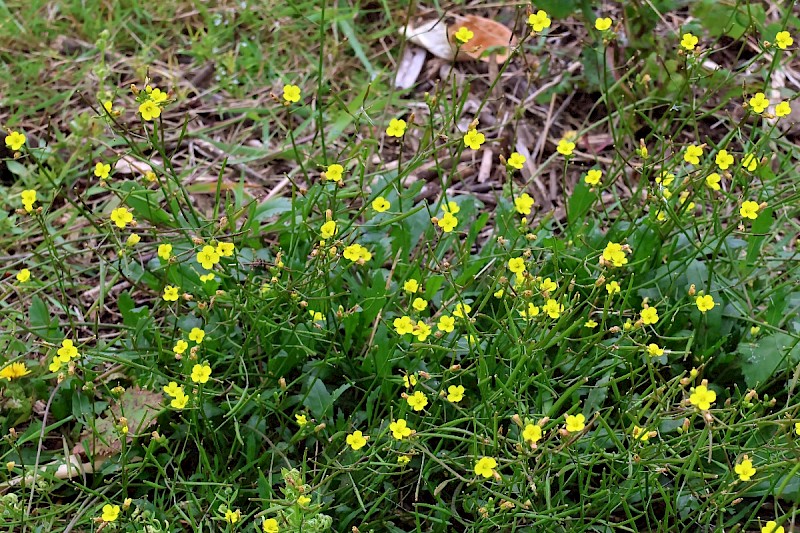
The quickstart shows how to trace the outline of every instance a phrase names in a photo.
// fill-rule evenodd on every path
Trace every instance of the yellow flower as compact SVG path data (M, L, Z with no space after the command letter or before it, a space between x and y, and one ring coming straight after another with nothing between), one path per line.
M117 520L119 516L120 512L120 506L116 505L105 504L102 509L101 520L104 522L113 522Z
M705 182L706 186L713 190L717 191L721 190L721 184L720 186L721 176L717 173L711 173L706 177Z
M710 295L706 295L702 296L698 296L696 299L696 305L699 310L703 313L714 308L715 304L713 297Z
M646 429L642 428L637 425L634 425L631 431L632 436L634 440L638 440L642 442L646 442L650 437L650 433Z
M751 460L745 455L741 463L735 465L734 469L735 473L739 475L739 479L742 481L750 481L752 476L755 475L756 471Z
M758 162L757 158L752 154L747 154L742 161L742 167L746 169L751 172L757 168Z
M224 518L228 523L233 524L237 523L241 518L241 514L240 510L233 511L228 508L225 512Z
M94 173L95 176L101 179L107 179L109 176L111 168L110 164L105 164L98 161L95 166Z
M157 179L156 173L151 170L147 170L144 175L145 179L149 182L155 182Z
M397 334L404 335L409 333L413 333L414 329L414 324L410 317L406 316L402 316L404 317L395 318L393 322L393 326Z
M681 45L685 50L690 51L694 50L699 41L699 39L691 33L687 33L682 36Z
M295 103L300 100L301 92L300 87L296 85L290 85L288 84L283 86L283 98L286 103Z
M662 171L660 175L655 179L656 182L664 187L669 187L673 182L675 178L675 175L666 171Z
M593 186L599 184L601 180L602 176L602 171L597 169L589 170L583 180L588 184Z
M221 259L214 246L206 245L196 254L196 260L204 269L209 270L213 269L214 265L218 264Z
M372 207L376 212L381 213L387 211L390 207L390 203L382 196L375 198L372 203Z
M683 158L685 162L695 165L699 165L699 159L703 154L703 148L692 144L692 145L687 146Z
M66 363L75 358L79 357L80 355L72 340L68 339L63 339L60 348L56 351L62 363Z
M416 297L412 303L412 307L416 310L418 311L422 311L426 309L427 307L428 302L422 298Z
M158 103L165 102L169 96L158 88L154 88L148 85L146 88L146 93L147 91L149 97L153 102Z
M525 156L517 152L513 152L507 161L508 165L516 169L522 169L524 164L526 160Z
M474 150L478 150L483 143L485 142L485 138L484 134L478 132L474 129L470 129L466 134L463 139L465 145L470 148Z
M173 348L173 352L177 354L183 354L186 350L188 347L188 342L182 339L178 340Z
M16 278L18 282L24 283L30 280L31 276L31 273L29 269L25 268L23 268L16 274Z
M230 257L234 254L235 246L233 243L223 242L218 242L216 248L216 253L221 257Z
M36 201L37 197L37 191L32 189L30 190L25 190L20 194L23 205L26 211L30 213L33 209L33 205Z
M454 35L455 39L462 44L466 43L474 37L474 33L467 28L462 26L458 30Z
M541 281L539 285L539 289L543 292L552 292L557 290L557 284L548 277Z
M27 368L24 363L15 362L9 364L0 370L0 379L6 379L10 381L16 379L23 377L29 374L31 372Z
M528 23L531 27L533 32L540 32L547 28L551 27L551 21L547 14L544 10L540 10L534 14L530 14L528 19Z
M647 352L649 356L654 357L660 356L664 354L664 349L660 347L659 346L659 345L654 343L650 343L647 347Z
M466 304L458 303L453 311L453 315L460 318L464 318L470 313L472 309L470 305Z
M793 44L793 39L788 31L781 31L776 34L775 41L776 45L781 49L784 50Z
M195 327L191 329L191 330L188 336L189 340L191 340L199 344L204 340L205 334L204 330L200 328Z
M346 444L350 446L354 450L358 450L366 445L367 439L363 436L362 432L357 430L350 434L346 438Z
M787 101L783 101L775 106L775 115L778 117L783 117L789 115L792 111L790 103Z
M138 110L142 117L145 121L149 121L153 120L157 118L161 115L161 109L158 104L151 100L148 100L139 105Z
M268 518L270 519L265 519L262 523L262 529L264 533L279 533L279 528L277 520L273 518Z
M515 209L518 213L526 216L530 214L534 203L534 199L526 192L520 195L519 197L515 198L514 203Z
M308 423L308 419L306 415L300 413L296 413L295 416L296 422L298 426L303 427L307 425Z
M523 258L521 257L516 257L518 258L513 258L508 261L508 267L510 271L516 274L520 274L526 271L526 266Z
M559 142L556 149L559 154L566 156L571 156L576 146L575 143L563 137Z
M327 168L322 177L326 180L330 180L336 182L342 181L342 179L344 168L341 164L330 164Z
M600 18L596 19L595 24L595 28L600 31L606 31L611 27L612 23L612 19L608 17Z
M740 215L744 218L755 220L758 216L758 212L760 208L759 204L753 201L744 201L740 209Z
M759 114L766 110L770 104L764 93L758 91L749 101L749 106L755 113Z
M659 318L657 310L655 307L648 307L641 310L641 319L643 324L648 325L656 324L658 322Z
M610 296L621 291L621 287L617 281L612 281L608 283L605 285L607 292Z
M776 521L768 521L765 526L762 527L761 533L785 533L784 526L778 526Z
M689 399L691 404L696 406L702 410L707 410L716 399L716 394L713 390L709 390L705 385L701 385L693 389Z
M163 387L163 391L168 395L172 397L176 397L185 394L182 386L178 386L178 385L175 381L171 381L168 385Z
M174 408L179 410L185 408L188 402L188 396L181 391L181 393L171 400L170 405Z
M5 145L13 151L17 151L25 144L26 140L26 136L16 131L11 131L5 138Z
M528 423L524 428L522 435L523 439L527 442L534 444L542 438L543 434L542 429L539 425Z
M556 300L552 299L548 299L543 307L543 311L548 314L551 319L557 319L560 315L564 308L563 304L559 304Z
M343 256L353 262L357 262L360 261L365 262L370 260L372 256L371 252L370 252L359 244L355 243L346 247L343 252Z
M485 478L490 478L494 475L494 470L497 466L497 462L494 458L490 457L483 457L476 462L474 469L474 473Z
M457 225L458 221L456 217L452 213L446 212L443 217L438 220L437 225L441 228L443 232L447 233L452 232Z
M460 206L454 201L449 201L442 204L441 208L444 213L449 213L456 216L460 211Z
M585 423L586 417L580 413L576 415L567 415L565 427L569 433L582 431L585 427Z
M391 119L389 125L386 130L386 134L390 136L399 138L403 136L405 132L407 125L406 121L401 119Z
M337 226L335 221L331 220L324 223L320 228L320 234L323 239L330 239L336 234L337 230Z
M420 342L424 342L431 333L431 328L424 322L420 320L415 326L412 332L413 336L414 334Z
M419 282L415 279L412 278L404 282L404 283L403 287L406 292L412 293L416 293L419 289Z
M620 243L609 242L604 249L602 256L605 261L610 263L615 267L620 267L628 263L628 260L625 251Z
M531 319L539 315L540 309L531 302L528 301L527 310L524 309L519 311L520 316L527 319Z
M170 259L172 252L173 246L167 243L163 243L158 246L157 253L158 257L166 261Z
M592 329L598 326L598 324L595 320L591 319L589 319L584 323L584 327L591 329Z
M176 286L167 285L164 290L163 296L162 296L165 301L177 301L179 297L179 288Z
M449 386L448 391L447 400L453 403L458 403L464 398L465 388L460 385L455 386Z
M423 392L419 391L415 391L412 395L409 395L406 399L409 406L413 408L414 411L419 411L423 410L428 403L427 396Z
M414 432L411 428L407 426L407 421L401 418L393 422L391 422L389 428L392 434L395 439L401 440L406 437L408 437Z
M129 235L126 241L126 246L130 247L134 246L140 242L141 238L138 234L134 233L131 233L133 234Z
M407 455L402 455L397 458L397 463L401 465L407 465L411 460L411 456Z
M439 318L437 325L438 330L448 333L452 332L454 329L455 320L452 316L444 315Z
M721 170L726 170L730 165L734 164L734 157L725 150L723 149L718 152L715 158L715 162Z
M212 371L208 363L204 363L200 364L195 364L192 369L191 376L192 381L196 383L204 384L208 382Z
M416 385L418 381L417 378L416 374L407 374L403 376L403 380L405 388L411 388Z
M133 222L133 215L128 209L124 207L120 207L113 210L109 218L115 223L118 228L125 228L127 224Z

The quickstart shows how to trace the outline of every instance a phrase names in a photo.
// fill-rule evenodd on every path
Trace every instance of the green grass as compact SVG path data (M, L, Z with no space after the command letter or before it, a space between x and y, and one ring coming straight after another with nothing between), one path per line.
M419 6L402 3L271 3L210 7L187 4L66 3L0 4L11 17L0 23L0 125L27 135L26 146L4 157L0 190L0 372L20 362L30 373L0 382L0 516L12 531L254 531L273 518L281 531L760 531L771 519L791 532L800 496L800 404L796 397L800 350L796 133L745 105L759 91L774 103L795 98L793 87L772 84L783 68L797 66L795 45L784 51L764 45L783 29L799 36L800 22L792 13L745 2L728 5L705 1L617 5L608 13L589 2L543 2L554 23L543 35L528 35L527 8L441 8L491 16L515 29L520 47L496 73L479 63L456 63L443 79L403 91L391 88L402 46L397 29ZM146 122L137 111L148 83L170 93L159 118ZM143 166L130 174L116 168L105 181L93 175L95 163L124 160ZM487 142L476 152L463 144L467 124L476 117ZM504 164L519 142L537 158L520 171ZM197 254L221 242L235 246L206 270ZM392 117L411 122L400 140L384 133ZM53 365L64 340L73 341L80 355ZM575 138L578 150L568 158L555 150L561 137ZM123 206L137 222L120 229L110 217ZM687 30L700 37L696 52L682 51L679 42ZM710 410L696 406L700 386L716 393ZM282 102L284 83L301 87L299 103ZM723 148L735 156L734 165L720 171L714 157ZM341 184L322 179L332 163L345 167ZM613 17L612 34L594 30L594 16ZM389 425L401 418L414 432L398 440ZM537 201L528 215L514 208L523 192ZM749 460L756 470L751 480L741 480L734 468ZM487 180L476 179L486 150L493 151ZM698 164L683 159L691 144L705 146ZM457 205L457 227L448 233L439 224ZM761 204L754 220L739 214L745 200ZM474 471L481 457L495 460L487 478ZM38 191L32 211L22 208L22 190ZM584 415L585 428L568 432L566 418ZM350 261L353 243L370 252L366 261ZM102 524L105 505L121 507L114 521ZM584 182L589 169L603 170L599 185ZM716 305L702 312L695 301L710 294ZM335 220L337 233L322 239L322 225ZM706 177L721 173L721 191L708 186ZM384 213L371 204L380 195L391 205ZM614 267L607 245L622 244ZM166 287L178 287L178 300L164 298ZM535 446L522 435L542 429ZM753 170L741 166L748 153L757 161ZM190 337L195 327L206 332L200 343ZM119 112L100 112L107 98ZM416 327L402 335L403 316ZM211 379L197 380L207 364ZM579 56L582 68L565 70ZM26 267L30 280L15 278Z

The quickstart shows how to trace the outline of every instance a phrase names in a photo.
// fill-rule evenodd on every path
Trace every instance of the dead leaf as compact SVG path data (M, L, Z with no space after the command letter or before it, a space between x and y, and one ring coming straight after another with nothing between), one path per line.
M408 40L424 48L437 57L448 60L456 59L460 61L477 59L486 62L490 62L490 57L494 57L497 63L504 63L508 57L511 47L515 46L517 42L511 31L506 26L490 19L473 15L465 16L456 15L447 18L447 21L440 19L423 22L415 27L410 25L400 30ZM473 36L466 44L457 45L454 35L462 26L473 32Z
M150 163L140 160L130 156L124 156L116 161L114 168L114 173L127 174L134 174L143 175L147 172L153 170L153 169ZM157 160L152 161L156 166L160 166L161 162Z

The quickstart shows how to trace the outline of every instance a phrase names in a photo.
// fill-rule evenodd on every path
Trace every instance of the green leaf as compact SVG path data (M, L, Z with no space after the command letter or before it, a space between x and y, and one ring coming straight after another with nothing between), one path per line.
M537 8L545 11L553 18L565 18L572 14L578 7L578 2L575 0L540 0L536 2Z
M581 221L594 203L596 198L595 195L587 185L579 181L575 187L571 196L568 202L567 214L569 226L573 232L581 226Z
M37 296L33 296L29 311L29 320L32 330L43 336L47 336L50 325L50 317L48 308L42 299Z
M322 381L315 377L310 377L310 387L303 404L312 414L318 420L324 420L327 416L328 411L333 407L333 398Z
M760 212L757 218L752 222L752 232L753 236L748 240L747 263L751 264L757 260L761 254L761 247L773 223L773 209L768 207Z
M791 368L793 364L800 360L800 342L789 335L782 333L778 333L761 338L755 342L740 343L737 351L741 358L742 370L748 387L754 387L759 384L764 384L776 373L782 370Z

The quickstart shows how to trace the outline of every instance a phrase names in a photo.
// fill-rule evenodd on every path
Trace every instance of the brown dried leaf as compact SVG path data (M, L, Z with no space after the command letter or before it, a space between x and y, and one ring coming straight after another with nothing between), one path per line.
M461 46L457 59L461 60L478 59L484 62L489 62L492 54L486 52L494 52L495 61L499 64L505 62L510 52L510 47L516 46L516 39L506 26L493 20L477 16L470 15L468 16L455 16L453 21L448 28L449 39L452 46L456 46L455 34L461 27L465 27L474 34L470 40Z

